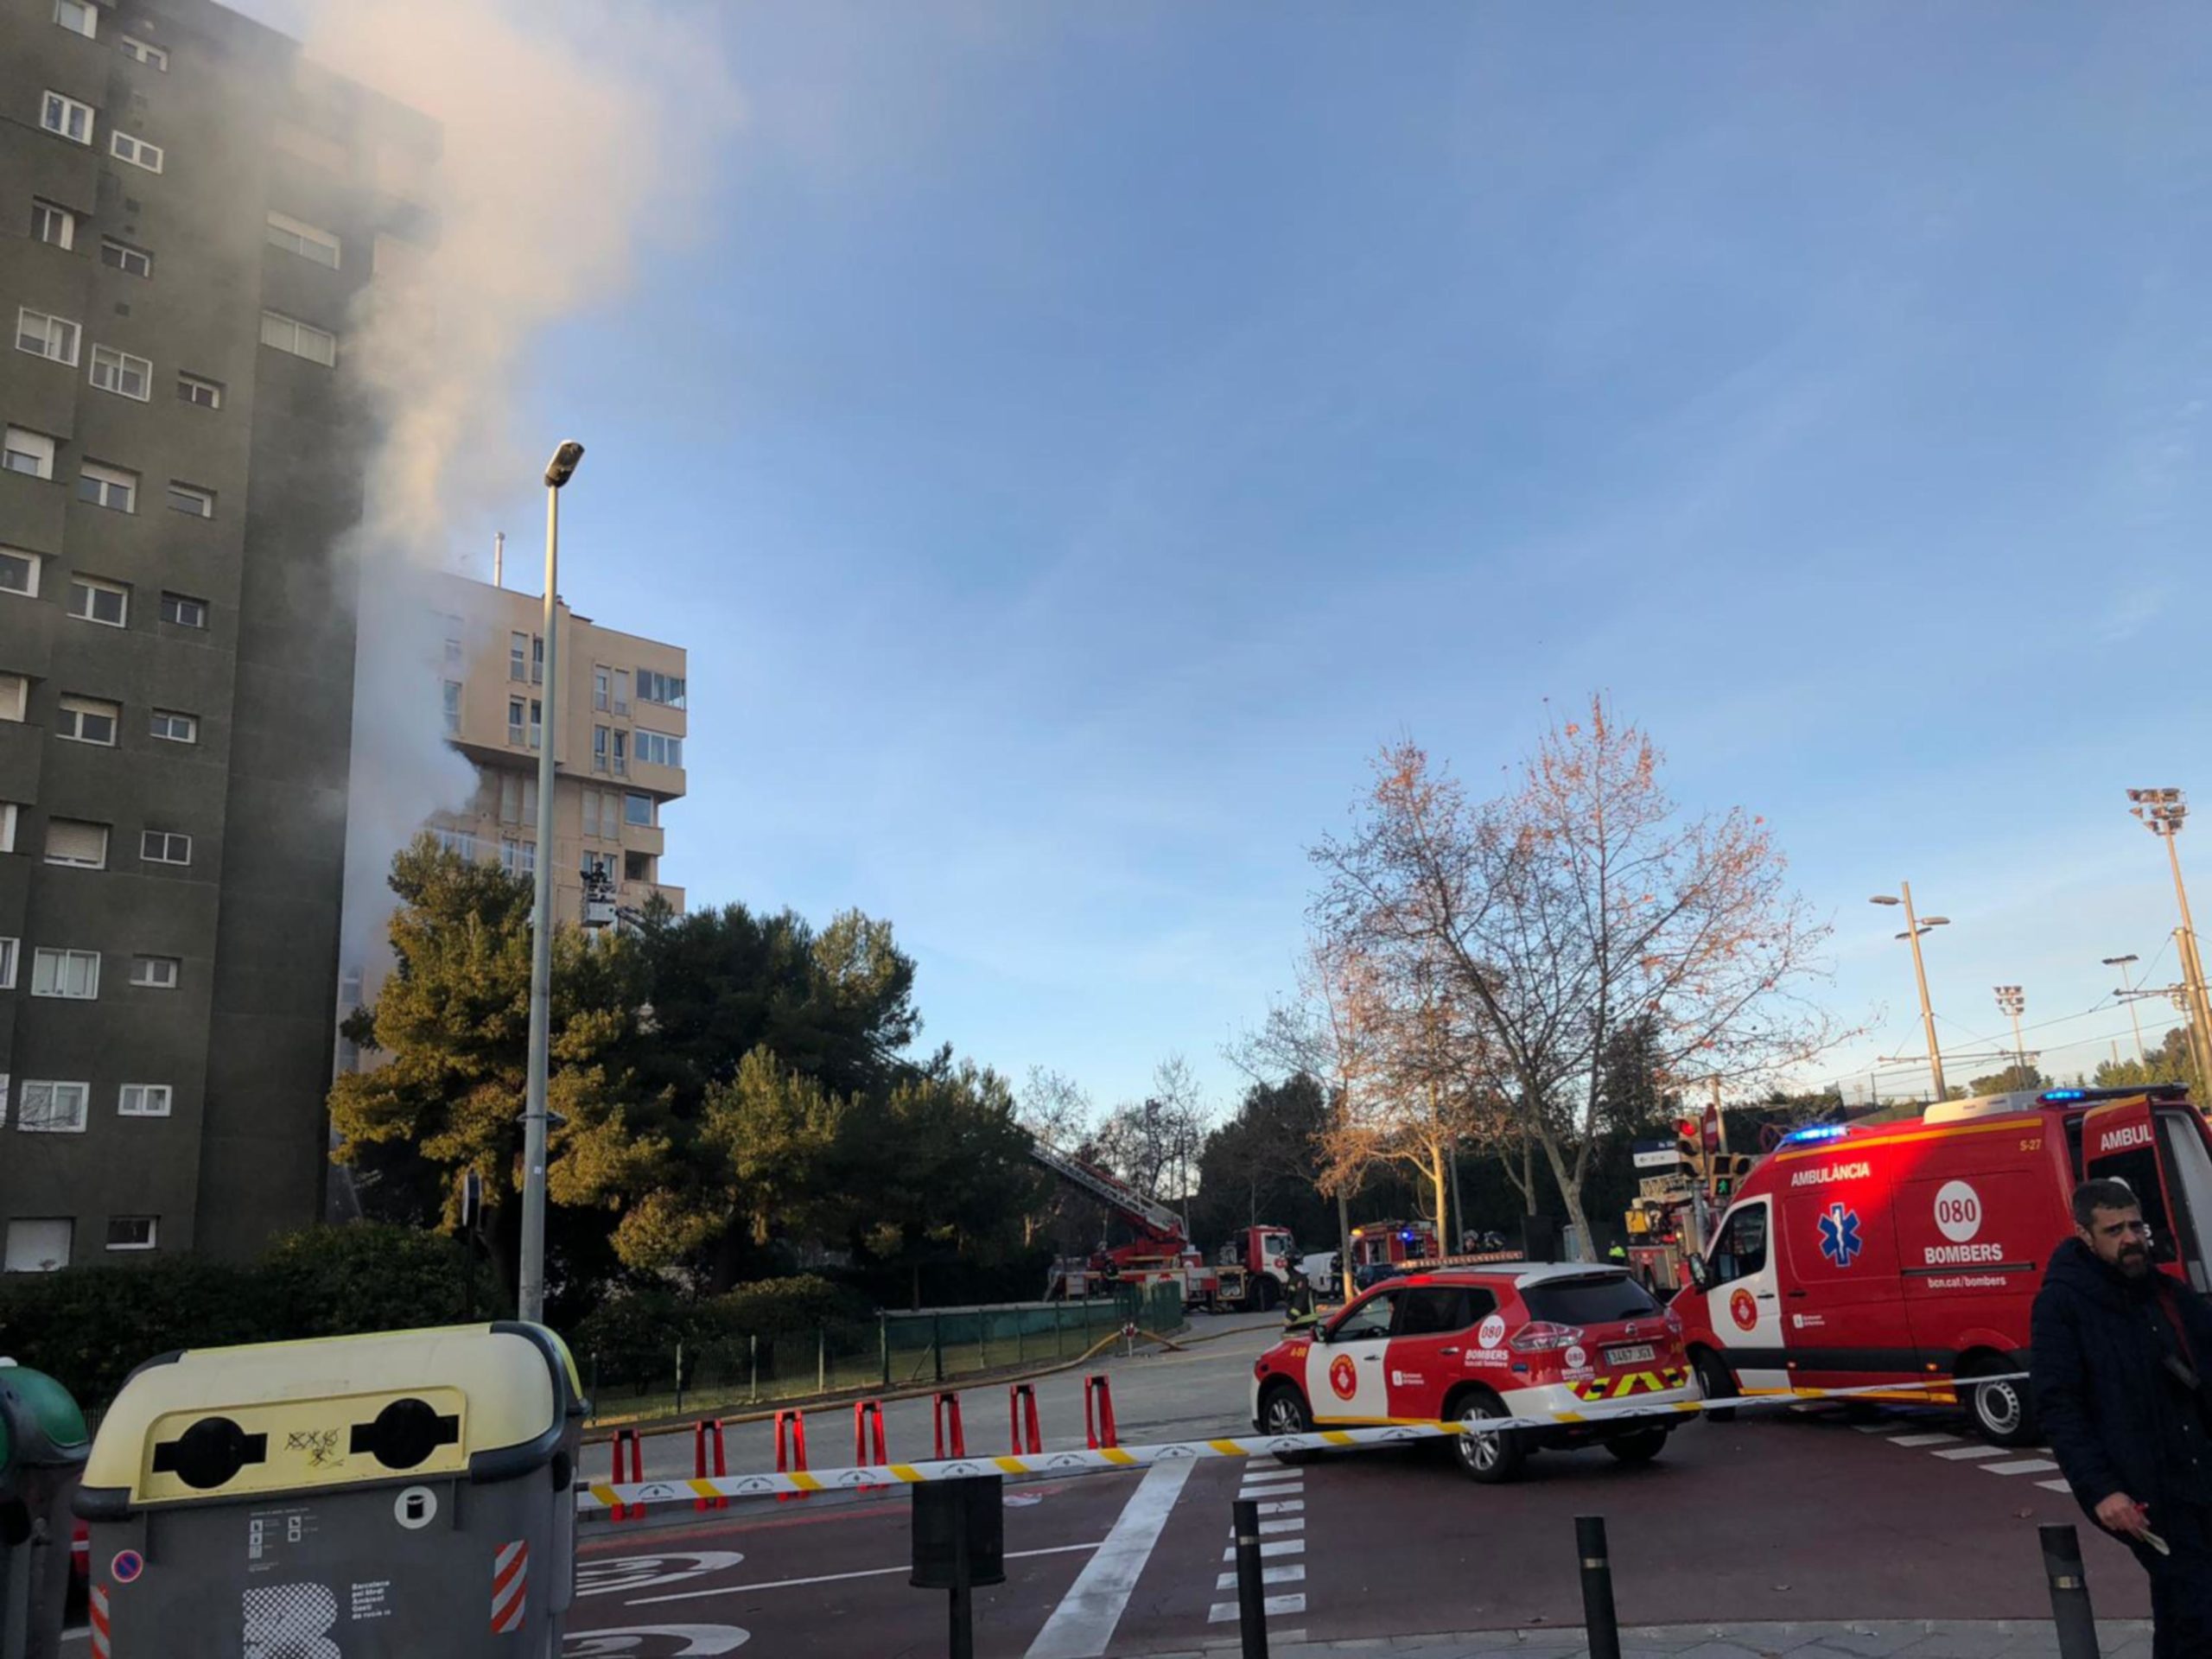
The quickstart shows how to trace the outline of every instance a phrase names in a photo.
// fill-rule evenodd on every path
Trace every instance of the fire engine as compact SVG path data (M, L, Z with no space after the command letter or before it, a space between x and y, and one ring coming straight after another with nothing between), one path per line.
M1366 1288L1399 1270L1408 1261L1433 1261L1440 1256L1435 1227L1427 1221L1385 1220L1353 1228L1351 1232L1351 1264L1355 1288Z
M1172 1283L1180 1287L1185 1306L1266 1311L1284 1301L1296 1251L1288 1229L1264 1224L1246 1229L1223 1246L1212 1265L1190 1241L1182 1215L1092 1165L1034 1140L1030 1149L1033 1160L1123 1219L1135 1236L1125 1244L1101 1246L1088 1255L1060 1258L1049 1271L1047 1300L1107 1294L1122 1286Z
M1963 1391L1980 1434L1999 1446L2024 1445L2037 1433L2029 1395L2021 1384L1973 1382L2026 1369L2031 1307L2052 1250L2073 1233L2070 1192L2084 1178L2121 1179L2141 1200L2157 1268L2205 1292L2212 1284L2212 1130L2178 1085L2143 1089L2064 1089L1935 1103L1919 1119L1876 1127L1827 1125L1795 1131L1753 1169L1718 1223L1709 1249L1690 1262L1694 1283L1671 1303L1708 1399L1826 1387L1875 1388L1875 1396L1954 1403Z

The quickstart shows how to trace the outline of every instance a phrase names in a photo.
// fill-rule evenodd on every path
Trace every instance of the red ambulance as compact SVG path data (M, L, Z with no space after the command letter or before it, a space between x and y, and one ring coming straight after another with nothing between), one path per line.
M1464 1472L1484 1483L1511 1479L1535 1450L1602 1444L1623 1462L1644 1462L1658 1455L1681 1416L1604 1421L1606 1405L1680 1407L1697 1399L1673 1318L1623 1269L1592 1264L1547 1266L1522 1262L1417 1271L1379 1284L1327 1321L1299 1329L1255 1362L1252 1420L1262 1434L1292 1433L1327 1427L1469 1421L1506 1416L1553 1418L1557 1428L1455 1438L1451 1443Z
M1934 1104L1920 1120L1872 1128L1821 1127L1789 1135L1745 1181L1693 1268L1694 1285L1672 1300L1700 1385L1708 1400L1821 1388L1878 1388L1873 1397L1955 1402L1960 1382L2026 1369L2031 1304L2053 1249L2073 1234L2069 1195L2081 1179L2120 1178L2140 1197L2158 1268L2204 1292L2212 1250L2212 1132L2180 1086L2127 1090L2057 1090ZM1999 1446L2027 1444L2037 1433L2024 1384L1994 1383L1965 1390L1979 1432Z

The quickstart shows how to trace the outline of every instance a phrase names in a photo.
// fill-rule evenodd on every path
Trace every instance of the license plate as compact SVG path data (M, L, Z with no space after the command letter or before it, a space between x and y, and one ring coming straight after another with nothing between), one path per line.
M1621 1365L1651 1362L1656 1355L1653 1344L1634 1344L1608 1348L1604 1352L1608 1364Z

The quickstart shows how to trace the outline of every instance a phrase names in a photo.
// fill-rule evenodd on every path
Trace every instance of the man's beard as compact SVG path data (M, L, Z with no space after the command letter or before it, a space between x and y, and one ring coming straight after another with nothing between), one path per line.
M2151 1263L2146 1249L2139 1246L2130 1246L2123 1249L2115 1263L2118 1270L2125 1275L2133 1278L2144 1277L2149 1270Z

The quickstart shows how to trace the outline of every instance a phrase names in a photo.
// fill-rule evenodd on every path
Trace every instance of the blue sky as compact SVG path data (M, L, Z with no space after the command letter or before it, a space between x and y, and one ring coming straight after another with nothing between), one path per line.
M703 900L887 915L918 959L927 1034L1010 1072L1054 1065L1110 1103L1179 1050L1226 1096L1235 1078L1217 1052L1288 985L1311 876L1303 849L1343 821L1377 743L1408 732L1482 789L1527 747L1554 705L1605 690L1664 745L1684 804L1764 813L1836 935L1832 1006L1867 1033L1814 1071L1827 1077L1919 1046L1908 957L1866 897L1910 878L1923 908L1954 918L1929 948L1947 1048L1999 1033L1990 986L2017 981L2059 1067L2090 1063L2129 1027L2101 956L2158 953L2175 917L2158 847L2125 815L2127 784L2195 785L2212 809L2205 760L2207 256L2212 253L2212 22L2191 6L1477 6L781 4L668 10L664 26L713 33L745 103L736 128L687 156L709 181L696 219L623 296L533 342L517 427L591 448L564 512L564 588L583 612L691 648L690 798L670 814L666 876ZM518 489L505 522L524 534L540 509Z

